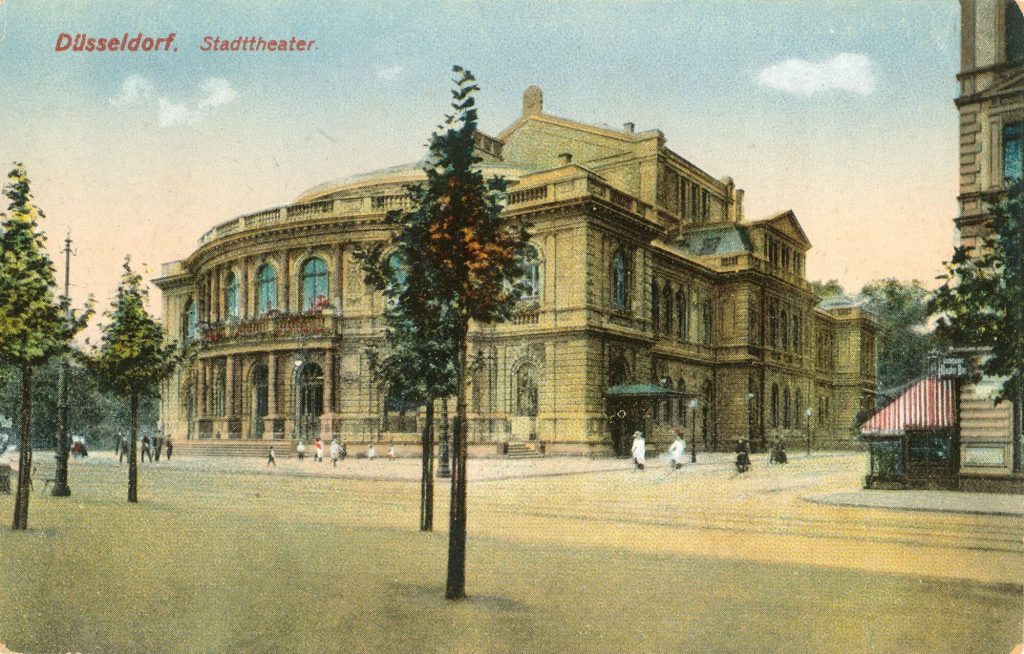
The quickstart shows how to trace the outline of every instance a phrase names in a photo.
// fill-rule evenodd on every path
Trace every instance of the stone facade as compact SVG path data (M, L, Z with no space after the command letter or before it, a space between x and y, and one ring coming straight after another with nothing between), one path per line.
M858 305L840 302L818 307L804 275L809 243L792 211L751 222L743 218L743 195L730 178L716 179L670 149L660 131L613 130L546 115L541 90L532 86L524 95L522 116L495 138L479 133L477 143L485 174L500 174L513 181L506 211L531 223L530 282L535 291L508 324L472 326L471 347L476 364L469 393L470 439L477 451L496 451L511 440L543 444L547 452L604 453L620 450L632 429L645 429L654 450L668 442L675 426L698 439L698 448L730 449L737 438L750 436L756 447L779 435L800 443L811 437L819 448L853 443L852 418L860 407L871 407L875 382L875 322ZM272 439L336 435L350 443L374 441L415 443L422 412L398 410L371 376L366 351L382 334L382 295L366 287L353 253L386 235L381 221L387 211L406 207L403 185L424 177L416 165L392 168L313 188L288 205L235 218L211 229L188 259L167 264L156 283L163 292L163 315L170 340L198 340L198 358L162 388L161 428L176 439ZM657 384L685 393L669 400L608 400L608 388L630 383Z
M1012 0L961 0L961 70L957 77L961 95L955 100L960 116L960 173L959 213L956 224L961 244L976 247L985 235L986 207L1000 198L1008 182L1021 178L1024 166L1024 17L1018 4ZM997 384L996 380L982 379L976 382L965 380L961 387L960 428L960 487L965 490L1010 490L1024 493L1024 449L1021 437L1021 411L1010 402L994 405L992 399ZM977 365L986 352L975 348L953 353Z

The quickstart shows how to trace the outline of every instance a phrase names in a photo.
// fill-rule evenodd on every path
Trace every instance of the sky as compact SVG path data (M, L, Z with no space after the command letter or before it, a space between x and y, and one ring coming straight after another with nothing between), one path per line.
M64 278L61 242L68 232L73 240L71 297L79 303L91 292L102 310L115 290L125 254L149 277L156 277L162 263L187 257L205 230L236 215L285 204L317 183L419 159L429 134L448 108L452 64L472 69L482 88L478 97L482 130L494 136L519 116L523 89L534 83L543 89L545 113L590 123L663 130L669 147L719 179L730 175L745 192L745 217L755 219L793 208L813 245L806 264L809 279L836 279L852 291L877 278L919 279L930 287L953 250L957 192L958 120L954 104L959 52L959 6L954 0L908 2L841 0L630 2L470 2L196 2L0 0L0 167L25 162L60 279ZM60 33L117 38L124 34L175 38L167 52L56 52ZM206 36L313 39L316 47L303 52L202 52ZM159 293L155 288L150 309L160 313Z

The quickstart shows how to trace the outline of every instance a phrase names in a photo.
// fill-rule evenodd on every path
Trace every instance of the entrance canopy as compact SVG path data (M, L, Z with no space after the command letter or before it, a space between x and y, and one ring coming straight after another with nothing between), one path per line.
M956 380L951 378L942 378L930 376L914 382L893 402L879 411L861 426L860 432L863 437L900 435L909 431L938 431L956 428Z
M606 390L606 397L613 398L659 398L688 396L684 392L651 384L624 384L611 387Z

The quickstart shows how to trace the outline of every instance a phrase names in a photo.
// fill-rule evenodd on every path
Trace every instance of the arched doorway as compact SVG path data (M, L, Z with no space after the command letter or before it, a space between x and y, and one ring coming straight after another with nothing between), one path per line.
M538 399L539 395L537 367L532 363L524 363L518 367L514 375L512 437L516 440L536 440L537 434Z
M296 403L295 412L295 431L298 438L308 441L317 437L320 431L320 418L323 413L323 373L321 367L315 363L309 362L303 362L296 371L295 392Z
M606 402L606 413L608 420L609 436L613 452L618 456L625 456L629 454L632 433L638 429L643 429L643 414L636 402L623 398L617 398L608 396ZM609 363L608 374L608 389L626 384L629 377L629 373L626 361L622 354L613 357Z
M269 412L268 398L269 390L268 367L264 364L259 364L253 367L251 375L252 402L250 435L257 439L264 437L265 419Z

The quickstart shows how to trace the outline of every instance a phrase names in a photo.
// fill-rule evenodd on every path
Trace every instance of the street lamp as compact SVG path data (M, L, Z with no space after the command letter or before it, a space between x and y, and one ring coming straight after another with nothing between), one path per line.
M812 418L814 412L811 408L807 408L804 414L806 418L807 428L807 454L809 457L811 453L812 437L812 432L811 428Z
M689 408L691 412L691 462L696 464L696 440L695 436L696 420L696 412L698 404L698 400L694 398L689 401Z
M753 441L753 422L752 405L755 396L753 392L748 392L746 396L747 402L747 440L751 445Z

